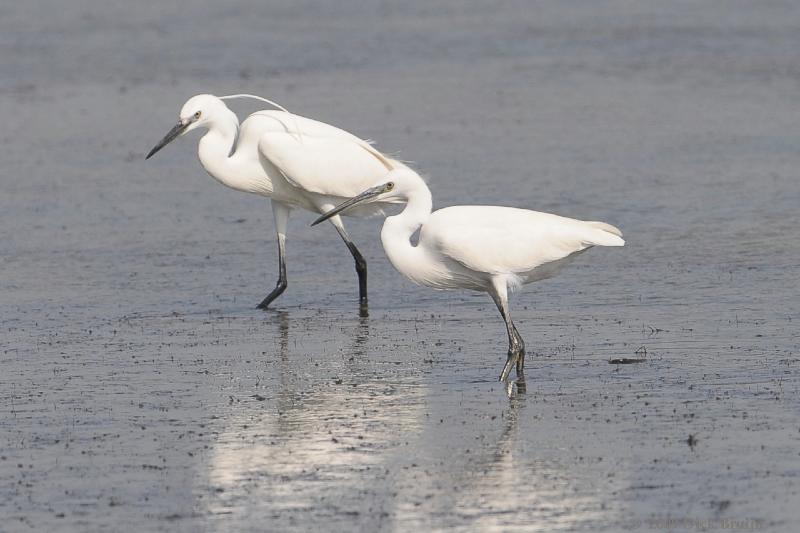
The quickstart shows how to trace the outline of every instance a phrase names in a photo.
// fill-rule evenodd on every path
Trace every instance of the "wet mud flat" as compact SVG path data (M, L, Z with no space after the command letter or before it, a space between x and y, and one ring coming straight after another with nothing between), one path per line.
M785 467L796 462L793 357L773 365L743 324L717 325L737 346L716 354L701 333L653 334L638 323L599 315L569 316L576 324L559 324L565 317L558 312L532 323L555 334L529 362L527 394L509 400L494 376L502 362L501 343L491 340L499 320L487 321L479 310L444 311L433 318L412 309L375 310L370 318L343 317L335 310L309 312L295 309L266 314L229 308L205 314L126 317L100 325L96 330L37 339L38 354L53 354L44 370L34 355L3 354L11 395L4 415L2 468L6 521L16 529L64 528L98 530L146 524L149 529L295 529L315 527L342 529L441 528L607 530L645 528L666 520L750 520L764 530L790 523L797 472ZM647 362L634 365L609 365L610 356L635 350L638 343L648 346ZM10 334L21 340L32 333L21 327ZM19 360L35 360L36 374ZM685 348L700 356L684 358ZM450 330L464 335L453 341ZM604 342L584 343L608 335Z
M222 12L211 3L150 7L76 2L49 31L46 3L7 6L1 15L0 112L5 117L0 200L0 531L127 531L483 530L488 531L797 530L800 434L796 275L800 254L796 231L800 131L791 110L799 105L794 4L662 3L649 6L506 3L495 5L407 3L401 10L343 2L335 7L296 5L233 3ZM141 158L171 124L184 99L201 91L222 94L245 91L266 95L293 109L379 141L379 148L413 161L429 177L436 207L473 203L512 205L616 224L627 234L625 249L589 251L559 276L513 295L512 312L527 345L527 393L510 399L496 378L506 357L503 321L486 295L434 292L413 286L394 272L380 249L377 220L348 221L348 228L369 263L371 316L358 318L356 280L349 254L330 227L308 228L312 215L293 214L287 243L289 288L270 313L252 309L274 284L277 264L270 211L265 200L225 190L206 177L196 159L196 136L180 140L146 163ZM190 31L213 16L219 22L200 36Z

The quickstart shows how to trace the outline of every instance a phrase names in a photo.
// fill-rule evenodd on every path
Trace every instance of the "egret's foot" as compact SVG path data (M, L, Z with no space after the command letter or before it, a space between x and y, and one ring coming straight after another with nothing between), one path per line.
M508 358L501 373L499 381L504 381L508 380L511 370L516 368L517 377L524 379L524 368L525 348L518 345L518 346L510 348L508 354Z
M499 381L507 381L510 373L517 363L520 357L520 351L513 350L509 350L508 358L502 371L500 376Z
M362 300L360 303L359 310L359 316L362 318L366 318L369 316L368 307L366 300Z
M286 288L287 284L279 282L275 289L266 297L265 297L263 301L257 305L257 309L266 310L270 304L282 294Z

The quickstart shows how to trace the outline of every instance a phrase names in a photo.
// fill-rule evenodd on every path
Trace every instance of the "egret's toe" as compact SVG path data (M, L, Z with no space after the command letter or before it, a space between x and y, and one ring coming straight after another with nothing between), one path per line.
M502 371L500 376L499 381L506 381L508 378L511 371L517 363L518 359L520 355L518 351L509 351L508 358Z

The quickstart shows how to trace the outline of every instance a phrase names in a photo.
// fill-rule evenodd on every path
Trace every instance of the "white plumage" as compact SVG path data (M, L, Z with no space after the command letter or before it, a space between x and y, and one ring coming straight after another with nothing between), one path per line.
M198 95L189 99L181 110L178 124L147 154L149 158L175 138L197 128L204 128L208 132L199 140L198 153L202 165L209 174L221 183L234 189L271 198L279 249L279 279L275 289L258 305L264 309L284 291L288 283L285 271L285 236L290 211L294 208L302 208L317 213L325 212L344 200L357 194L375 182L392 169L405 168L403 164L382 154L368 142L339 128L284 111L263 110L252 114L240 125L237 117L220 98L212 95ZM331 221L355 259L359 282L361 313L367 313L366 263L348 236L341 220L337 215ZM350 216L367 216L382 212L385 202L358 207L343 214Z
M487 292L491 295L506 322L509 339L508 359L499 379L506 380L511 369L516 364L518 377L523 379L524 357L524 344L511 319L507 301L508 291L521 285L551 277L579 254L593 246L621 246L625 244L620 229L602 222L584 221L522 209L493 206L454 206L432 212L431 194L425 182L412 170L403 168L389 172L381 181L382 185L374 186L317 219L316 224L354 206L368 205L373 202L406 202L406 207L400 214L386 219L381 232L383 246L392 264L403 274L416 283L438 289L463 288ZM412 245L411 237L419 229L418 245Z
M507 207L491 206L455 206L434 211L421 231L420 243L428 253L439 253L442 257L456 261L480 276L505 275L517 276L525 283L535 281L549 277L542 268L554 262L567 258L592 246L620 246L624 244L620 231L606 224L580 221L551 214Z

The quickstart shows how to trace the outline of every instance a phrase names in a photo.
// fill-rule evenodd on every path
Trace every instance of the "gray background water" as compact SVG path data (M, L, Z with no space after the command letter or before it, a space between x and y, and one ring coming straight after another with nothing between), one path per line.
M800 116L800 5L795 2L694 1L406 2L109 2L6 2L0 5L0 264L2 343L0 357L0 530L244 531L371 530L602 531L744 527L793 532L800 522L797 300ZM297 213L290 224L288 255L290 286L272 313L252 308L275 283L276 256L268 201L222 188L205 175L196 158L196 133L145 162L142 155L171 127L183 102L192 94L244 92L266 95L294 110L376 140L428 174L437 207L469 202L514 205L614 223L626 231L626 248L591 250L556 279L524 288L511 305L529 347L528 394L509 401L495 378L506 356L503 323L486 295L417 288L393 271L378 242L379 219L348 222L370 265L371 317L358 319L353 263L330 226L310 229L311 214ZM646 363L614 366L609 359L646 353ZM240 115L258 106L236 102Z

